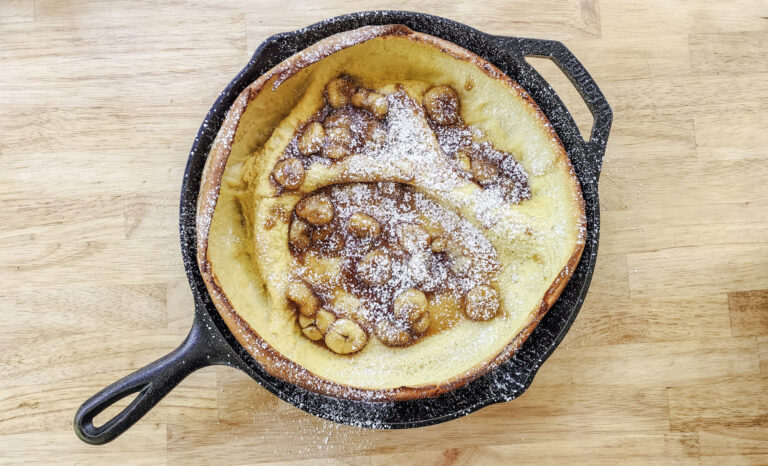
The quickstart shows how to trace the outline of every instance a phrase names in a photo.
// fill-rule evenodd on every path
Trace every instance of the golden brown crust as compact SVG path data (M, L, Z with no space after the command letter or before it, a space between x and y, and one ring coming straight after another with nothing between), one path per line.
M435 37L413 31L402 25L386 25L365 27L331 36L296 54L263 75L242 92L229 111L210 153L204 172L198 203L197 234L198 264L214 304L239 343L250 353L269 374L294 384L325 395L358 400L379 401L401 401L436 396L462 386L489 372L514 354L527 339L535 327L558 298L567 284L580 259L584 247L586 224L583 198L569 159L555 130L527 92L500 70L482 58L457 45ZM579 236L576 249L565 266L546 292L537 311L531 314L523 330L503 349L495 356L476 365L473 370L439 384L381 390L360 389L329 381L316 375L278 353L234 310L213 271L208 256L208 234L219 192L221 180L238 123L249 102L262 91L265 85L275 77L273 89L305 67L337 51L377 37L405 36L409 39L429 45L458 59L474 64L487 75L504 83L527 103L531 115L541 121L544 128L557 144L558 162L565 164L575 185L580 213Z

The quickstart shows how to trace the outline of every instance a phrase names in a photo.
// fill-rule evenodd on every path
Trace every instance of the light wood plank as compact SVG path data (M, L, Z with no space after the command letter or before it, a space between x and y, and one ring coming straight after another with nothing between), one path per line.
M670 457L676 458L680 464L698 464L696 434L632 435L574 435L547 437L525 434L519 441L509 445L489 447L453 448L432 451L416 450L410 453L364 456L354 456L334 459L329 464L351 465L360 464L382 465L389 464L421 464L444 465L502 464L507 462L546 464L581 463L613 465L619 462L623 464L662 464ZM301 465L317 464L315 459L290 463ZM265 464L286 464L285 461Z
M724 338L730 337L728 304L726 295L706 295L679 299L608 297L590 293L575 323L564 341L565 344L590 346L595 345L684 340L719 337Z
M601 216L602 233L600 251L610 253L649 252L678 247L685 247L693 244L704 245L743 244L764 243L768 237L768 202L727 203L699 204L673 206L661 205L657 208L652 209L636 207L620 210L605 210Z
M564 384L643 387L647 388L704 384L716 381L727 381L740 380L745 377L757 377L760 369L757 342L752 339L702 339L690 341L635 343L618 345L567 347L567 351L558 351L544 365L537 376L537 382L543 385Z
M92 376L84 380L73 380L33 385L27 385L5 389L0 400L0 436L21 433L30 433L52 431L69 431L77 408L85 400L116 380L111 372ZM215 418L216 408L216 371L209 367L191 375L166 397L133 428L140 430L148 425L169 422L188 422L200 418ZM128 397L111 407L108 412L114 415L124 408L133 398ZM96 426L110 417L101 415L96 417Z
M4 39L3 58L13 65L5 68L0 84L0 95L6 103L44 102L49 106L81 107L111 102L132 103L163 102L167 104L189 101L191 96L207 96L206 103L211 101L246 61L243 32L245 16L221 10L219 14L202 18L177 16L170 18L154 14L145 16L142 21L115 15L107 17L82 16L75 29L67 19L41 20L30 23L13 23L0 26ZM14 83L26 82L25 93L16 92ZM213 74L219 77L219 86L211 87L214 82L207 78ZM89 89L89 92L71 92L72 86L77 89ZM27 47L30 41L36 41L39 47ZM35 80L26 80L30 76L37 76ZM62 87L62 82L72 83Z
M708 457L746 455L768 455L768 426L763 425L755 427L743 427L737 426L726 428L719 428L709 429L700 433L700 446L702 458Z
M689 161L696 160L696 143L694 131L694 120L690 115L680 114L671 114L667 115L656 115L644 118L636 124L624 126L620 125L612 129L608 145L609 149L605 158L605 165L601 178L601 183L605 182L607 178L629 181L629 173L624 169L625 165L613 165L614 161L632 162L641 165L651 157L655 160L662 159L673 161L685 160ZM652 146L649 141L654 141Z
M716 33L698 33L689 35L691 68L694 73L701 74L722 74L745 73L768 72L768 66L763 58L768 51L768 31L763 30Z
M35 432L0 435L0 443L3 447L0 451L0 462L17 463L47 465L53 462L100 466L104 464L114 464L128 461L132 464L141 465L151 465L166 464L166 428L164 424L148 423L138 426L113 443L99 448L84 443L77 439L70 429L45 431L45 435Z
M5 23L29 22L34 20L35 8L35 0L6 0L0 4L0 24Z
M175 280L169 281L166 287L167 303L166 301L167 313L167 325L169 329L174 329L185 330L189 329L193 321L195 305L189 283L186 276Z
M697 156L703 160L730 160L755 159L765 160L768 156L768 136L758 129L768 124L768 118L761 112L753 114L746 113L726 113L718 115L703 115L695 117Z
M686 0L675 2L656 0L644 3L637 3L631 0L614 0L612 1L601 1L602 37L607 40L616 37L663 37L671 31L686 32L752 31L764 29L764 17L768 15L768 6L757 0L736 0L728 3L714 2L702 2L695 0ZM662 39L655 46L663 48L667 45Z
M590 288L591 294L609 297L629 297L629 283L627 269L627 257L623 254L599 254L597 263L594 274L593 281Z
M752 377L733 382L714 383L703 385L676 387L669 387L668 392L670 415L670 428L674 431L699 431L717 427L752 427L764 425L768 422L768 384L761 381L759 377Z
M658 80L647 78L628 81L624 80L604 80L600 86L609 100L614 102L613 107L617 119L635 119L656 118L669 115L705 115L714 116L731 112L736 108L748 114L758 114L768 98L766 73L747 73L731 75L692 75Z
M179 195L178 191L163 193L131 194L125 196L124 228L126 237L130 239L139 239L143 238L156 239L163 237L178 238L179 212Z
M630 290L632 296L655 296L661 294L668 296L682 296L708 293L715 287L728 292L749 289L761 289L768 288L768 249L766 243L750 243L746 244L729 244L706 246L693 246L668 249L654 252L629 254L628 262Z
M761 290L757 291L737 292L728 294L730 313L732 334L735 336L756 336L763 335L768 336L768 290Z
M136 329L131 332L125 331L66 335L8 334L0 334L0 376L4 381L4 387L11 387L23 385L39 385L66 381L81 380L100 375L108 374L116 380L150 363L169 352L181 343L185 334L178 331Z
M8 273L7 286L27 290L50 284L50 276L55 276L58 284L76 284L86 281L101 284L150 284L178 279L185 276L181 255L177 241L140 239L115 242L65 242L62 238L62 242L50 243L39 243L23 241L1 251L3 261L0 265L0 273ZM41 274L39 270L45 270L47 274Z
M22 291L0 291L0 300L7 312L3 320L4 332L10 335L37 335L43 337L56 337L62 335L75 335L90 332L99 333L104 331L105 322L109 322L110 331L119 332L140 329L155 329L164 327L167 321L166 312L166 287L156 284L146 285L126 285L86 286L80 285L39 287Z
M704 466L739 465L750 465L761 466L768 463L768 455L735 455L731 456L706 456L701 458L701 464Z
M127 238L122 227L124 220L124 198L119 195L100 195L73 197L58 197L50 199L40 199L36 197L16 197L18 193L11 193L12 198L0 202L0 215L5 219L0 227L1 250L10 247L17 247L19 243L32 242L51 242L63 238L75 239L80 241L121 240Z
M606 162L606 169L613 167L626 175L601 184L601 201L607 210L631 209L636 210L655 208L663 210L673 206L683 209L702 207L718 204L751 203L768 204L768 195L761 185L762 181L768 174L768 166L757 159L691 161L684 158L679 160L659 159L650 164L629 160ZM670 198L674 199L675 203L670 203Z

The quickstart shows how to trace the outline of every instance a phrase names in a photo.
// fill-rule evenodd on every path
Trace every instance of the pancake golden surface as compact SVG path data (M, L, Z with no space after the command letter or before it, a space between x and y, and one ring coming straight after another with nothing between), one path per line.
M517 350L562 291L579 259L584 246L585 220L580 189L565 151L550 124L523 90L491 64L454 44L396 25L367 27L332 36L291 57L259 78L237 98L216 138L203 175L197 223L199 265L215 305L240 343L273 375L323 394L357 399L396 400L433 396L464 384L500 364Z

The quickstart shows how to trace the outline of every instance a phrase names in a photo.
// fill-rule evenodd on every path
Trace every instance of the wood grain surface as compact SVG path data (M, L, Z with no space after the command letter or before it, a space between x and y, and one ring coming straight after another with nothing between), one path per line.
M491 0L483 3L334 1L238 2L0 0L0 447L0 463L74 464L282 463L393 464L541 463L642 464L768 464L768 59L768 4L762 0L566 0ZM81 402L104 386L168 352L182 340L192 320L192 302L180 257L177 230L178 195L188 151L199 125L214 99L265 37L339 14L373 7L418 10L452 18L491 33L562 40L589 69L614 108L615 118L600 185L602 226L598 265L588 298L570 333L523 397L442 425L407 431L374 431L329 424L279 401L242 373L226 368L207 368L189 377L144 419L112 444L94 448L77 440L71 418ZM535 61L587 131L592 121L576 92L550 62Z

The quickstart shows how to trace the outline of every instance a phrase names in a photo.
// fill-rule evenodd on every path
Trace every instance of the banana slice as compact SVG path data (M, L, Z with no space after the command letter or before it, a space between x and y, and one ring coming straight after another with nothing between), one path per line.
M287 294L287 298L298 306L300 313L305 316L310 317L314 316L317 310L319 302L317 298L309 286L302 282L293 282L288 285Z
M336 319L335 314L325 309L320 309L316 315L315 324L318 329L324 334L326 334L329 327Z
M401 224L398 233L398 240L401 246L408 252L412 253L424 250L428 247L430 239L429 233L423 227L410 223Z
M289 230L289 240L292 245L298 249L304 249L310 245L310 226L305 222L299 219L295 219L291 224Z
M334 208L330 198L326 195L322 194L306 197L296 205L295 210L296 214L308 222L315 225L325 225L331 222L334 216Z
M342 77L331 80L326 86L325 91L325 99L330 106L335 109L343 107L349 104L351 95L354 91L354 86L350 79L343 77Z
M356 352L360 350L366 345L368 338L362 327L352 320L348 319L339 319L330 325L325 336L325 342L328 348L339 354L348 354Z
M428 329L430 320L428 310L428 302L424 293L417 289L413 288L405 291L396 297L394 301L393 307L395 318L403 321L407 323L414 333L419 334L423 333Z
M405 326L401 324L399 325L387 319L380 319L374 327L374 333L381 342L388 346L408 346L412 341L412 337Z
M356 212L350 216L347 223L347 227L351 234L359 238L378 238L380 234L381 230L379 222L371 216L361 212Z
M459 115L459 98L456 92L450 86L444 85L440 85L431 88L424 94L423 103L426 112L430 119L441 125L450 125L458 121Z
M490 320L498 314L500 309L500 304L497 292L492 288L488 286L477 286L468 292L465 299L465 313L467 317L473 320L480 321Z
M370 252L360 260L357 266L357 271L361 280L368 284L373 286L382 285L390 279L391 275L391 261L387 253L380 249L377 249Z
M310 155L319 152L322 148L325 137L325 132L321 123L317 122L313 122L308 124L301 135L298 140L298 148L302 155Z
M287 158L276 163L272 173L274 180L279 184L287 189L292 190L298 189L303 184L305 177L305 171L302 163L299 159L293 158Z
M303 329L302 332L306 337L313 341L317 341L323 339L323 335L320 331L316 326L312 325Z

